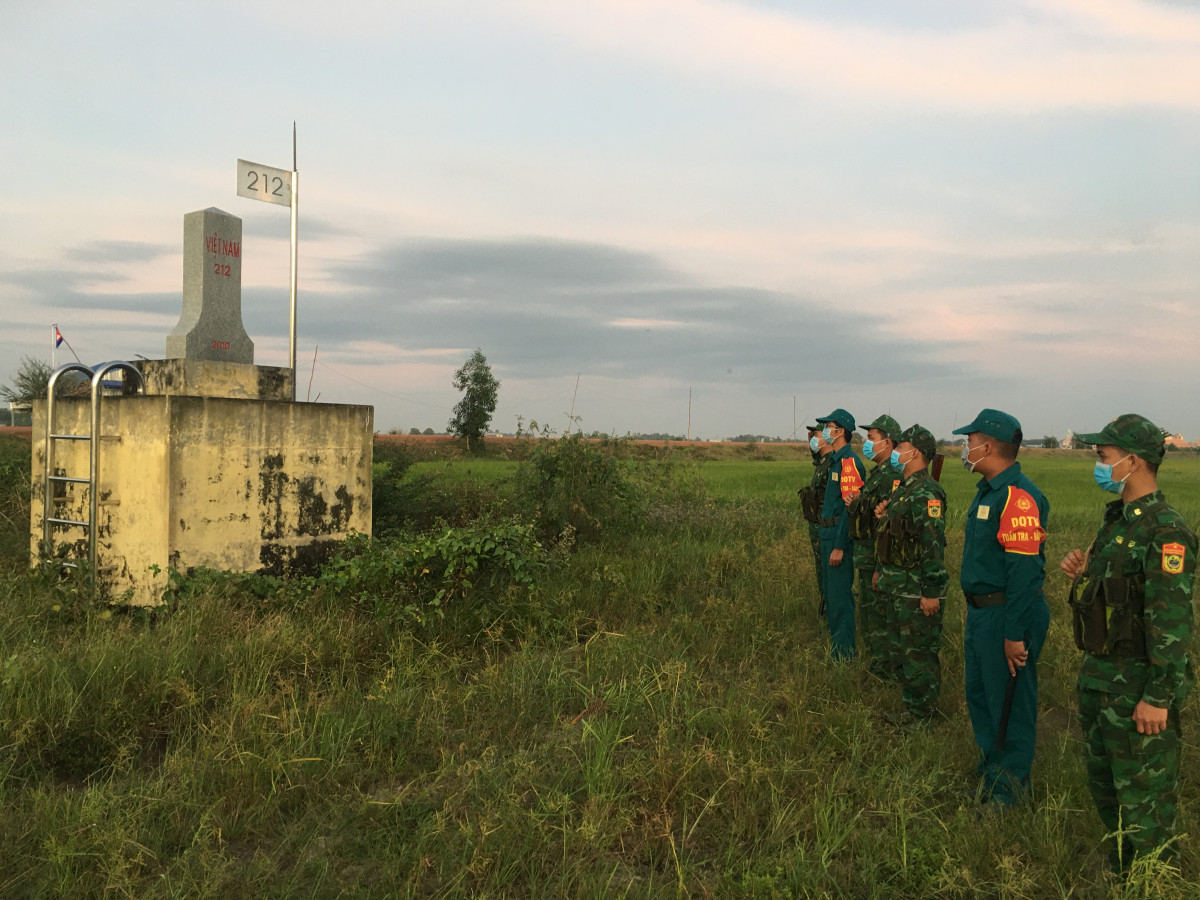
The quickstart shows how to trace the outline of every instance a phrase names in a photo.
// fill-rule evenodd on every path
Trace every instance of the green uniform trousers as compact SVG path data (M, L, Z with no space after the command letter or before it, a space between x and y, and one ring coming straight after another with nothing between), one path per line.
M1049 610L1043 599L1033 604L1029 625L1024 637L1028 653L1026 665L1019 670L1004 748L997 750L995 746L1010 675L1004 653L1005 610L1002 605L979 609L969 607L964 638L965 672L965 697L980 756L977 771L984 784L985 794L992 800L1007 804L1016 803L1027 794L1036 741L1037 701L1037 662L1048 630Z
M853 591L854 570L852 562L853 545L845 550L842 563L837 566L830 565L829 558L834 549L835 538L829 537L821 540L820 544L824 571L822 584L825 592L827 623L831 640L831 658L835 660L850 660L854 658L856 649L855 606Z
M941 688L941 667L940 660L945 600L934 615L927 616L920 610L920 598L912 596L887 595L891 610L892 635L891 662L902 690L902 699L907 710L919 718L930 718L934 715Z
M1085 738L1088 785L1103 824L1110 834L1120 833L1120 840L1114 840L1110 858L1114 871L1127 869L1135 855L1145 854L1165 845L1161 858L1173 862L1179 854L1176 845L1166 843L1177 832L1177 783L1181 734L1179 709L1169 708L1167 729L1153 736L1139 734L1131 716L1141 697L1141 690L1118 694L1079 689L1079 718Z
M858 589L857 593L858 631L862 639L862 651L869 663L869 672L885 680L896 680L899 674L893 663L889 625L889 607L891 598L873 588L872 584L875 568L873 562L871 568L858 568Z
M818 592L818 610L823 604L825 595L824 586L824 568L821 556L821 549L819 535L819 526L814 523L808 523L808 532L814 560Z

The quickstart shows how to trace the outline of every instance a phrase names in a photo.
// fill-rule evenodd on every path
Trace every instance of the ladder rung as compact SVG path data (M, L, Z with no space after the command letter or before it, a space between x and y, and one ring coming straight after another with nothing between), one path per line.
M51 475L53 476L48 476L48 480L53 481L85 484L90 484L90 479L78 477L58 476Z
M90 523L81 521L53 517L46 520L51 523L89 528L91 527Z
M70 440L77 440L86 441L91 440L91 435L59 434L52 434L49 436L53 439Z

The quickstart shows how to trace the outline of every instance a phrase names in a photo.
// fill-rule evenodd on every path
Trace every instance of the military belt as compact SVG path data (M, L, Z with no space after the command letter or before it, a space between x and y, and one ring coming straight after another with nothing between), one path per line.
M820 517L817 524L821 527L833 527L837 525L839 520L836 517L832 518L828 518Z
M1004 605L1006 598L1005 591L997 591L985 594L981 594L963 593L968 605L978 609Z

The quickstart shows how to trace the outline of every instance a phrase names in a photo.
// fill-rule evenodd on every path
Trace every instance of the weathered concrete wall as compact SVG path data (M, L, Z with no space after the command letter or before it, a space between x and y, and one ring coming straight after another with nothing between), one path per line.
M373 411L371 407L162 395L104 398L100 434L120 436L101 439L99 472L98 573L115 597L127 594L135 604L157 603L167 585L167 567L185 571L200 566L230 571L294 572L320 562L333 546L352 532L371 533ZM35 404L31 549L36 555L42 532L42 478L45 462L45 401ZM90 401L58 399L57 432L87 434L90 428ZM89 443L57 441L54 451L59 474L87 477ZM56 516L86 521L89 501L87 485L66 485ZM57 530L54 541L86 544L86 532L79 528Z
M292 400L292 373L290 369L229 362L178 358L157 360L143 360L135 363L145 378L145 394L150 395L164 394L208 397L288 401Z

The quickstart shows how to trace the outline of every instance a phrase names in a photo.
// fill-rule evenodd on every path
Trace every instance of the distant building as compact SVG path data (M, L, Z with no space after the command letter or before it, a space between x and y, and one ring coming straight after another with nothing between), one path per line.
M1179 434L1169 435L1163 439L1166 446L1180 449L1185 448L1189 448L1197 446L1197 442L1190 442L1186 441L1181 433Z
M1075 441L1075 435L1072 429L1067 429L1065 438L1061 441L1061 449L1074 449Z

